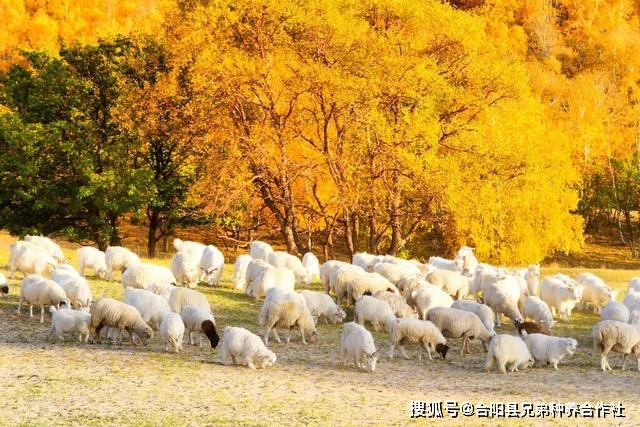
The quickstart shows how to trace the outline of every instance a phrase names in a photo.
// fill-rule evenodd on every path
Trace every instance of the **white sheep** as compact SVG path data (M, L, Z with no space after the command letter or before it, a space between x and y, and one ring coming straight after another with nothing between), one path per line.
M340 265L333 269L329 276L329 284L327 293L332 293L336 295L336 301L339 306L343 298L347 298L347 302L349 302L350 286L351 282L357 277L366 273L361 267L344 263L344 264Z
M260 278L264 271L268 269L273 268L273 266L264 260L260 259L252 259L247 267L245 279L246 279L245 293L248 294L249 290L253 287L253 283L259 278Z
M181 252L195 259L199 260L206 246L201 243L193 241L179 239L178 237L173 240L173 246L177 252Z
M578 345L577 340L571 338L552 336L538 333L528 334L523 330L523 339L536 363L551 363L554 369L558 369L557 365L565 356L574 354Z
M197 286L201 273L201 271L198 262L195 262L193 258L182 252L176 252L172 258L171 263L171 271L175 277L177 285L193 288Z
M153 331L151 327L145 323L137 309L123 302L108 298L101 298L92 305L91 310L91 320L90 333L93 341L100 343L100 332L103 327L108 326L116 328L120 330L120 337L124 331L129 333L132 345L135 345L135 340L137 336L145 345L147 340L153 337Z
M378 291L374 293L373 292L372 296L385 302L389 304L392 309L395 316L399 318L408 317L417 317L417 313L415 309L408 304L406 300L402 295L398 295L392 292L386 291Z
M22 281L19 304L16 313L21 314L21 307L24 302L28 302L30 305L29 309L30 317L33 317L33 305L39 305L41 309L40 323L44 323L44 309L45 305L52 305L60 308L61 303L69 306L70 302L63 288L57 283L53 281L37 275L28 275Z
M9 288L8 283L6 277L3 273L0 273L0 292L4 298L7 298L9 293Z
M320 279L320 266L318 258L311 252L308 252L303 255L302 259L302 263L307 272L310 281L316 278Z
M398 295L400 295L398 288L385 278L379 274L374 272L375 273L365 273L357 275L348 282L348 293L352 301L357 301L362 296L368 293L372 294L378 291L388 291Z
M470 284L469 292L478 298L483 294L487 286L507 277L508 273L505 269L496 267L485 263L481 263L477 266Z
M533 320L550 329L555 325L550 308L543 300L535 296L528 296L525 301L522 314L524 318Z
M70 301L72 307L79 310L84 310L88 311L93 299L91 290L87 280L76 272L66 269L58 268L52 272L51 279L60 285L64 290Z
M483 292L484 303L492 308L496 316L496 325L500 327L501 321L501 314L505 315L515 322L522 321L523 319L518 306L521 294L520 280L515 276L511 275L507 276L495 282L487 284Z
M262 341L259 336L241 327L233 327L227 326L224 330L220 350L220 358L223 364L228 365L232 364L241 365L246 365L249 369L264 368L271 366L276 362L277 358L274 352L268 349Z
M254 259L259 259L267 261L268 255L273 252L273 248L268 243L261 241L256 240L256 241L251 242L250 247L250 256Z
M429 310L425 319L434 323L446 338L463 338L463 342L461 348L461 354L464 354L465 348L469 354L469 342L472 338L480 340L485 348L485 344L488 343L495 334L495 332L489 331L483 324L479 317L474 313L458 309L447 307L437 307Z
M624 299L623 300L623 304L628 308L630 312L634 310L640 309L640 293L635 292L631 292L626 294Z
M234 286L235 290L245 290L247 286L247 278L246 278L248 266L253 259L250 255L246 254L242 254L237 257L234 265L234 269L231 281Z
M407 268L407 265L413 265L407 261L403 264L386 261L374 265L373 272L377 273L384 277L397 287L401 283L403 283L407 280L413 278L422 278L422 275L415 265L413 268Z
M176 287L171 290L169 298L169 306L172 311L180 314L186 307L194 307L199 308L207 312L212 312L211 307L209 302L205 295L200 292L199 291L187 288Z
M267 260L269 263L275 267L283 267L287 268L293 272L295 276L295 283L302 284L311 284L311 278L309 274L299 258L286 252L278 251L274 251L268 255Z
M427 264L431 265L433 269L441 269L459 272L463 272L462 271L459 264L454 260L444 258L437 256L431 256L428 260Z
M584 310L588 304L593 304L594 308L599 315L603 307L611 301L615 301L618 291L614 290L607 286L601 278L591 273L586 272L579 274L576 278L576 282L582 286L582 296L581 303Z
M375 265L376 264L381 261L382 257L364 252L360 252L362 253L357 253L353 254L351 264L361 267L364 270L368 272L372 272Z
M179 314L168 311L160 323L160 334L164 347L164 351L169 351L169 346L175 352L177 353L181 351L185 328L184 322Z
M640 326L640 310L633 310L630 314L628 323L632 325Z
M520 369L525 369L534 365L535 362L525 342L520 337L504 334L499 334L492 339L489 347L485 369L488 373L496 364L501 373L507 373L507 367L511 373Z
M22 241L17 241L10 245L9 271L11 280L15 278L15 271L21 271L25 276L29 274L34 274L42 276L46 273L47 275L58 266L58 263L50 254L40 247L30 242Z
M149 263L140 263L128 267L122 274L121 280L124 288L130 287L134 288L150 290L168 299L173 285L175 285L176 280L171 270L163 266Z
M556 276L547 277L542 280L540 298L548 304L553 314L557 311L559 316L562 320L567 321L573 309L581 297L580 291L572 282L570 278L556 275Z
M601 320L616 320L621 322L628 323L630 319L630 311L628 307L622 303L615 301L611 301L602 309L601 316Z
M351 264L336 260L330 260L323 263L320 267L320 280L324 290L327 294L332 292L330 286L330 278L331 274L338 270L342 266Z
M633 325L613 320L604 320L597 323L592 329L592 334L594 341L594 348L599 348L601 352L601 369L604 371L611 370L607 357L608 353L612 351L622 353L623 357L622 370L624 371L628 356L632 353L636 356L639 372L640 370L640 326Z
M105 254L106 275L106 279L110 281L113 280L113 275L114 271L118 271L123 272L128 268L137 264L140 264L140 259L137 254L126 248L121 246L111 246L106 249Z
M330 296L325 293L308 290L305 290L297 292L304 297L306 304L310 311L316 325L320 319L324 319L325 324L332 323L332 324L341 323L347 315L333 300Z
M427 351L429 360L433 361L431 351L436 351L444 359L449 348L446 344L446 339L441 332L432 322L413 318L401 318L393 322L390 335L390 347L389 356L392 360L395 346L398 346L401 353L406 359L410 359L404 347L403 343L415 343L419 344L419 361L422 357L422 345Z
M375 370L378 357L378 353L371 333L362 326L354 322L348 322L343 325L343 329L341 335L341 345L340 349L343 366L346 366L349 358L353 358L355 367L370 372L374 372Z
M212 245L208 245L202 252L199 264L202 274L202 280L211 286L219 286L224 266L224 256L218 248Z
M367 320L372 326L375 331L378 331L382 324L387 332L391 332L391 328L396 319L396 317L388 303L371 296L364 295L355 302L355 307L354 311L356 324L364 325Z
M272 330L275 338L278 342L281 342L275 326L288 328L288 334L286 342L289 343L291 336L291 328L298 325L302 338L302 342L306 344L305 334L308 337L310 342L315 342L318 335L315 327L315 323L303 297L295 292L280 290L276 288L274 292L270 292L262 305L258 318L258 323L265 328L264 340L267 345L269 335Z
M286 267L272 267L264 270L261 276L252 282L251 286L246 289L247 295L254 297L256 300L264 297L270 288L276 288L293 291L295 286L296 279L294 273Z
M191 306L183 309L180 314L186 329L189 333L190 344L194 345L193 333L199 332L205 335L209 341L212 348L216 348L220 339L217 331L215 319L212 312L195 306ZM200 334L199 341L199 346L202 347L202 337Z
M485 304L479 303L473 301L465 300L455 300L451 306L453 308L471 312L475 314L479 317L483 324L489 332L494 332L495 322L495 315L493 311L490 307Z
M79 342L82 342L84 337L84 341L87 342L89 337L89 327L91 320L91 314L85 311L79 310L71 310L67 308L62 308L58 311L53 305L49 308L52 318L51 330L49 336L50 337L62 339L64 333L77 334Z
M459 271L463 274L472 277L479 263L473 252L474 249L468 246L462 246L458 251L454 257L454 261L458 266Z
M90 246L84 246L77 249L78 271L81 276L85 277L85 270L88 268L93 269L95 273L99 278L103 279L107 278L107 273L105 252Z
M527 285L527 295L532 296L537 296L539 293L540 265L539 264L530 264L527 268L515 269L510 272L517 275L523 278Z
M437 286L425 284L420 286L412 291L409 300L408 298L409 304L414 304L417 310L420 319L425 320L428 311L436 307L451 307L454 301L452 297Z
M640 277L635 277L631 278L628 284L628 286L627 293L631 293L635 292L636 293L640 293Z
M158 330L162 321L167 313L171 311L169 304L165 298L150 291L144 289L126 288L124 294L123 302L136 308L145 322L154 330Z
M450 295L455 299L461 299L469 293L469 277L464 275L461 273L449 270L436 269L426 277L426 281L431 284L437 286Z
M40 247L57 261L57 263L62 264L66 262L66 260L62 250L60 246L51 239L45 236L41 236L27 235L24 240Z

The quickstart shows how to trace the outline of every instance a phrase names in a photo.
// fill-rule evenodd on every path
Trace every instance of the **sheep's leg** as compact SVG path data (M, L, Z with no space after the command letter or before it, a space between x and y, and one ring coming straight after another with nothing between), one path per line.
M292 329L291 325L288 329L288 332L286 338L286 344L289 344L290 342L291 337L292 333ZM304 340L304 335L303 337L303 342Z
M193 335L193 331L189 331L189 337L190 343L191 345L195 345Z
M301 326L299 326L300 331L302 339L302 342L305 346L307 343L305 339L304 328ZM290 336L291 334L291 328L290 330Z
M278 343L282 343L281 339L280 338L276 328L275 329L275 325L273 325L271 331L272 331L275 338Z
M431 350L430 351L430 346L427 344L425 344L424 347L426 348L429 360L432 361L434 361L432 357ZM420 347L420 357L422 353L421 348Z
M252 361L250 360L248 360L247 363L247 367L251 369L255 370L256 368Z
M628 357L628 353L624 353L623 356L622 371L626 370L625 369L626 363Z
M44 305L41 305L41 310L40 323L44 323Z
M459 354L463 355L464 353L465 348L467 348L467 352L469 353L468 348L468 337L465 336L463 339L461 350L461 353Z
M30 317L31 319L33 316L33 304L30 303L29 309Z

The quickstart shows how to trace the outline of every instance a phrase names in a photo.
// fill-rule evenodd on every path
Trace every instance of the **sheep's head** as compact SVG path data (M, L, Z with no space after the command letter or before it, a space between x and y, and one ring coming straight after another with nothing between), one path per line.
M141 341L143 345L147 345L148 340L152 338L153 338L153 332L152 328L147 325L140 331L140 332L136 334Z
M578 344L576 339L571 338L566 338L565 341L565 350L569 355L573 355L575 352Z
M202 322L201 327L202 332L206 335L210 342L212 348L216 348L220 340L214 323L210 320L206 320Z
M363 352L360 357L359 363L362 368L363 369L369 372L374 372L375 370L378 358L378 351L371 353L367 353Z
M267 349L265 349L265 351L258 355L258 359L255 363L255 365L261 368L263 368L271 366L276 363L277 358L275 354L271 351Z
M333 323L340 323L346 318L346 314L342 308L336 305L335 308L335 312L333 316Z
M449 349L449 346L445 344L439 343L437 343L435 349L436 347L436 351L444 360L446 357L446 355Z
M2 283L4 284L0 284L0 292L4 298L7 298L9 293L9 288L7 283Z

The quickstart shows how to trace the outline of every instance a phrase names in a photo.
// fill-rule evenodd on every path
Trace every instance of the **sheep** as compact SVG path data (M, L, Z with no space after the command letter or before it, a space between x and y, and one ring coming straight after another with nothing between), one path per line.
M537 296L539 290L540 268L540 264L531 264L526 268L514 269L509 272L513 274L523 278L525 280L527 289L527 295L532 296Z
M469 340L474 339L479 339L486 351L485 343L486 345L496 333L488 330L477 315L471 312L448 307L437 307L429 310L425 319L434 323L446 338L463 338L463 343L461 349L461 354L464 354L465 347L470 354L469 347Z
M260 278L264 271L268 269L273 268L273 266L264 260L260 259L252 259L248 264L245 277L246 279L245 293L249 294L248 293L252 287L254 282L259 278Z
M79 310L71 310L67 308L62 308L58 311L54 305L49 308L52 318L52 323L49 338L58 338L62 339L62 334L67 333L78 334L78 341L82 342L84 337L84 341L87 342L89 338L89 327L91 320L91 314L85 311Z
M396 345L403 355L406 359L410 359L403 345L406 342L419 344L419 361L422 357L422 345L427 351L429 360L433 361L431 354L432 350L436 351L444 359L449 348L446 344L446 339L438 328L433 323L429 321L410 318L401 318L392 323L390 338L391 343L389 354L390 359L393 359L393 352Z
M628 323L632 325L636 325L640 326L640 310L633 310L630 314Z
M622 303L628 308L630 312L634 310L640 309L640 293L635 292L627 293Z
M113 272L118 271L123 272L128 268L141 263L141 261L137 254L126 248L121 246L111 246L106 249L105 254L106 276L106 280L113 281Z
M148 263L140 263L128 267L122 274L121 280L124 288L130 287L134 288L150 290L168 299L171 291L171 285L175 285L176 280L172 272L168 268L154 264Z
M164 351L169 351L169 345L173 351L177 353L181 351L183 338L185 330L185 325L180 315L174 312L168 311L160 323L160 334L164 347Z
M571 280L565 277L556 275L557 276L547 277L542 280L540 298L548 304L553 314L557 311L559 316L563 320L567 322L572 310L580 299L580 293L578 288L573 285Z
M623 322L628 323L630 319L630 311L628 307L622 303L615 301L611 301L602 309L601 316L601 320L615 320Z
M520 338L515 336L504 334L499 334L492 339L489 347L485 369L487 372L491 371L496 363L501 373L506 373L508 367L510 372L518 371L520 369L525 369L534 365L535 361L532 356L525 342Z
M123 302L136 308L139 312L143 320L154 330L158 330L162 321L168 312L172 311L166 299L150 291L144 289L126 288L124 294Z
M279 343L281 341L275 327L280 326L288 328L289 332L286 341L289 344L291 336L291 328L296 325L299 327L303 344L307 344L305 339L305 335L308 337L310 342L315 342L318 336L313 318L305 302L304 297L294 292L276 289L269 293L262 306L258 318L258 323L265 328L264 342L268 345L268 338L272 329L275 338Z
M475 314L479 317L483 324L489 332L494 332L495 322L494 324L495 315L492 309L488 306L484 304L466 300L455 300L451 306L451 308L454 308L471 312Z
M177 252L181 252L194 257L199 258L206 245L198 242L186 240L186 241L179 238L174 238L173 243L174 248Z
M378 291L388 291L393 293L399 295L400 293L396 286L382 276L377 273L363 273L352 278L348 283L348 293L354 302L356 301L367 292L371 294Z
M268 243L256 240L256 241L251 242L250 247L250 256L254 259L259 259L267 261L269 254L273 252L273 248Z
M382 259L381 263L390 264L400 267L404 272L401 276L416 276L420 278L423 278L432 271L432 267L427 264L423 264L416 260L408 260L389 255L384 255ZM390 278L388 279L395 284L395 281ZM374 272L376 267L379 264L374 264Z
M593 304L595 310L599 315L601 312L603 307L611 301L615 301L618 290L613 290L605 284L603 280L597 276L591 273L586 272L579 274L576 278L576 282L583 287L581 303L583 309L586 309L587 304Z
M607 357L608 353L612 351L623 353L623 358L622 369L624 372L628 355L632 353L636 356L639 372L640 370L640 326L633 325L613 320L604 320L597 323L592 329L592 334L594 341L594 348L599 348L601 352L601 369L604 371L611 370Z
M372 272L375 265L380 261L381 257L371 254L364 252L361 253L357 253L353 254L352 259L352 264L360 267L364 270L368 272Z
M320 267L320 280L323 287L325 293L329 294L331 292L330 283L330 277L333 272L339 270L343 266L351 264L336 260L330 260L323 263Z
M274 352L270 350L265 346L260 337L244 328L227 326L224 330L220 350L220 358L223 364L228 365L232 364L245 365L251 369L271 367L276 362L277 358Z
M93 300L92 293L87 280L78 273L66 269L58 268L52 272L51 279L60 285L64 290L70 301L72 307L79 310L88 310Z
M172 258L171 263L171 271L175 277L177 285L193 288L197 286L201 272L198 263L194 262L192 258L181 252L176 252Z
M298 257L281 251L275 251L267 255L267 260L273 267L285 267L291 270L294 274L296 283L303 284L311 284L311 278L309 274Z
M635 292L636 293L640 293L640 277L635 277L631 278L628 284L628 288L627 293L631 293Z
M278 288L293 291L294 289L296 280L293 272L285 267L272 267L264 270L261 276L252 282L252 284L246 291L247 295L254 297L256 300L264 297L270 288Z
M250 255L242 254L237 257L234 266L234 271L232 276L231 281L234 286L235 290L245 290L247 286L247 280L246 276L248 267L250 263L253 259Z
M218 248L212 245L208 245L204 249L201 255L199 265L202 272L202 280L210 286L219 286L224 266L224 256Z
M558 369L558 364L565 356L574 354L578 344L574 338L559 337L536 333L530 334L523 332L523 338L532 356L536 363L551 363L554 369Z
M55 259L58 264L64 264L66 260L62 250L60 246L51 239L45 236L41 236L27 235L24 240L33 244L41 248Z
M186 307L194 307L199 308L208 312L212 312L211 307L209 302L205 295L195 290L187 288L176 287L171 290L169 298L169 306L172 311L180 314Z
M458 272L462 272L460 266L456 261L444 258L437 256L431 256L428 260L428 264L432 266L435 269L440 269L453 271Z
M320 278L320 266L318 258L311 252L308 252L303 255L302 260L302 264L306 270L310 281L314 278Z
M392 309L395 316L399 318L408 317L417 317L417 313L415 309L407 304L407 302L403 296L395 294L391 292L385 291L378 291L374 293L373 292L372 296L385 302L389 304Z
M553 335L552 331L545 325L538 323L534 321L514 321L514 325L519 336L523 336L523 331L525 334L529 334L538 333L548 335Z
M215 319L211 312L195 306L191 306L183 309L179 314L184 322L186 330L189 334L190 344L194 346L194 341L193 336L194 332L199 332L205 335L208 339L212 348L216 348L220 339L217 331ZM202 337L200 334L199 343L199 347L202 347Z
M355 367L370 372L374 372L378 358L378 353L371 333L362 326L354 322L348 322L343 325L343 329L341 335L341 356L344 368L347 366L347 362L349 358L353 358Z
M505 269L496 267L485 263L481 263L477 266L470 283L468 292L478 298L484 293L485 288L489 285L507 277L508 273Z
M479 263L473 252L473 248L466 246L462 246L458 251L454 257L454 261L457 265L460 272L468 277L472 277Z
M78 262L78 271L81 276L85 277L85 270L89 268L93 269L95 273L99 278L104 279L107 277L107 273L105 252L90 246L84 246L76 250Z
M331 292L335 294L337 304L340 305L343 298L347 297L347 302L349 302L349 298L350 282L357 277L366 273L361 267L349 264L345 264L339 266L332 271L329 278L329 293Z
M42 276L46 273L48 275L58 266L58 262L48 253L40 247L30 242L22 241L17 241L10 245L9 271L11 279L15 279L15 270L21 271L25 276L29 274L34 274Z
M33 305L40 305L41 309L40 323L44 323L44 305L53 305L59 308L63 304L69 306L70 302L63 288L57 283L53 281L37 275L28 275L22 281L19 304L16 313L21 314L21 307L24 302L30 303L30 317L33 317Z
M375 331L379 330L381 323L389 333L391 330L392 325L396 318L389 304L372 296L364 295L356 301L354 311L356 323L364 325L367 320L372 326Z
M410 297L410 305L413 301L417 310L420 319L427 320L426 317L428 311L436 307L451 307L453 300L451 296L436 286L426 284L412 291Z
M426 277L426 281L429 283L439 287L455 299L461 299L469 293L469 277L466 276L460 273L448 270L436 269Z
M522 314L524 318L534 320L548 328L552 328L555 324L551 311L546 302L535 296L528 296L525 301Z
M297 292L304 297L306 304L310 311L316 325L320 319L324 319L325 324L332 323L332 324L341 323L347 315L333 300L330 296L324 293L308 290L305 290Z
M521 293L520 283L516 277L508 274L507 276L495 282L488 284L483 291L485 304L492 308L496 316L496 325L499 327L501 323L501 315L504 314L513 321L522 321L523 319L518 307L518 303Z
M9 293L9 288L6 277L3 273L0 273L0 293L2 294L3 298L7 298Z
M373 272L377 273L384 277L397 287L399 283L403 283L406 279L414 277L421 278L422 276L417 268L411 269L407 269L406 266L385 261L374 265Z
M94 303L91 308L91 320L90 333L92 338L91 342L101 343L100 332L103 327L108 326L116 328L120 330L120 335L124 330L129 333L132 345L135 345L134 338L139 338L145 345L147 340L153 337L153 330L142 318L140 314L136 308L125 303L114 299L103 297Z

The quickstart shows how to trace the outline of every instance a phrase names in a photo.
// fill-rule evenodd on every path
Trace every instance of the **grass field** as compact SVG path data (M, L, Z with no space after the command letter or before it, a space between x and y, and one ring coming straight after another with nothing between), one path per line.
M557 335L575 337L579 343L578 352L562 361L558 371L548 368L537 368L506 375L484 372L485 354L478 343L472 343L473 354L459 355L460 340L454 340L446 360L418 361L415 347L408 347L412 360L387 359L387 333L374 333L376 344L384 353L375 373L358 372L350 366L343 368L338 354L341 325L319 325L319 342L304 346L296 331L290 344L269 343L279 360L272 368L254 371L244 367L227 367L216 363L219 351L185 344L181 354L164 353L158 337L147 346L79 344L71 340L53 343L47 339L50 322L48 313L43 324L28 316L28 309L16 314L21 274L17 273L16 280L9 280L11 291L8 299L0 299L0 378L4 405L0 408L0 425L114 425L168 426L231 425L431 425L435 419L410 419L410 401L418 401L497 402L568 403L622 402L626 418L580 419L536 418L483 419L477 416L452 418L444 411L442 423L449 425L521 425L558 423L562 425L640 425L640 374L633 359L625 372L620 371L621 357L616 354L609 357L615 371L604 373L599 370L599 353L592 347L591 328L598 320L597 314L574 312L569 322L559 322L555 329ZM228 280L234 267L230 264L225 266L221 288L198 287L211 301L220 331L227 325L242 326L262 335L256 319L261 303L231 288ZM629 279L640 274L638 270L589 269L623 294ZM89 277L95 300L103 295L122 299L123 290L119 282L109 282ZM0 232L0 271L7 272L8 246L15 239ZM574 276L585 269L543 267L543 276L561 271ZM77 267L74 248L64 249L70 262ZM501 327L500 333L513 333L511 325ZM168 265L169 261L164 259L152 262ZM353 312L347 309L349 321Z

